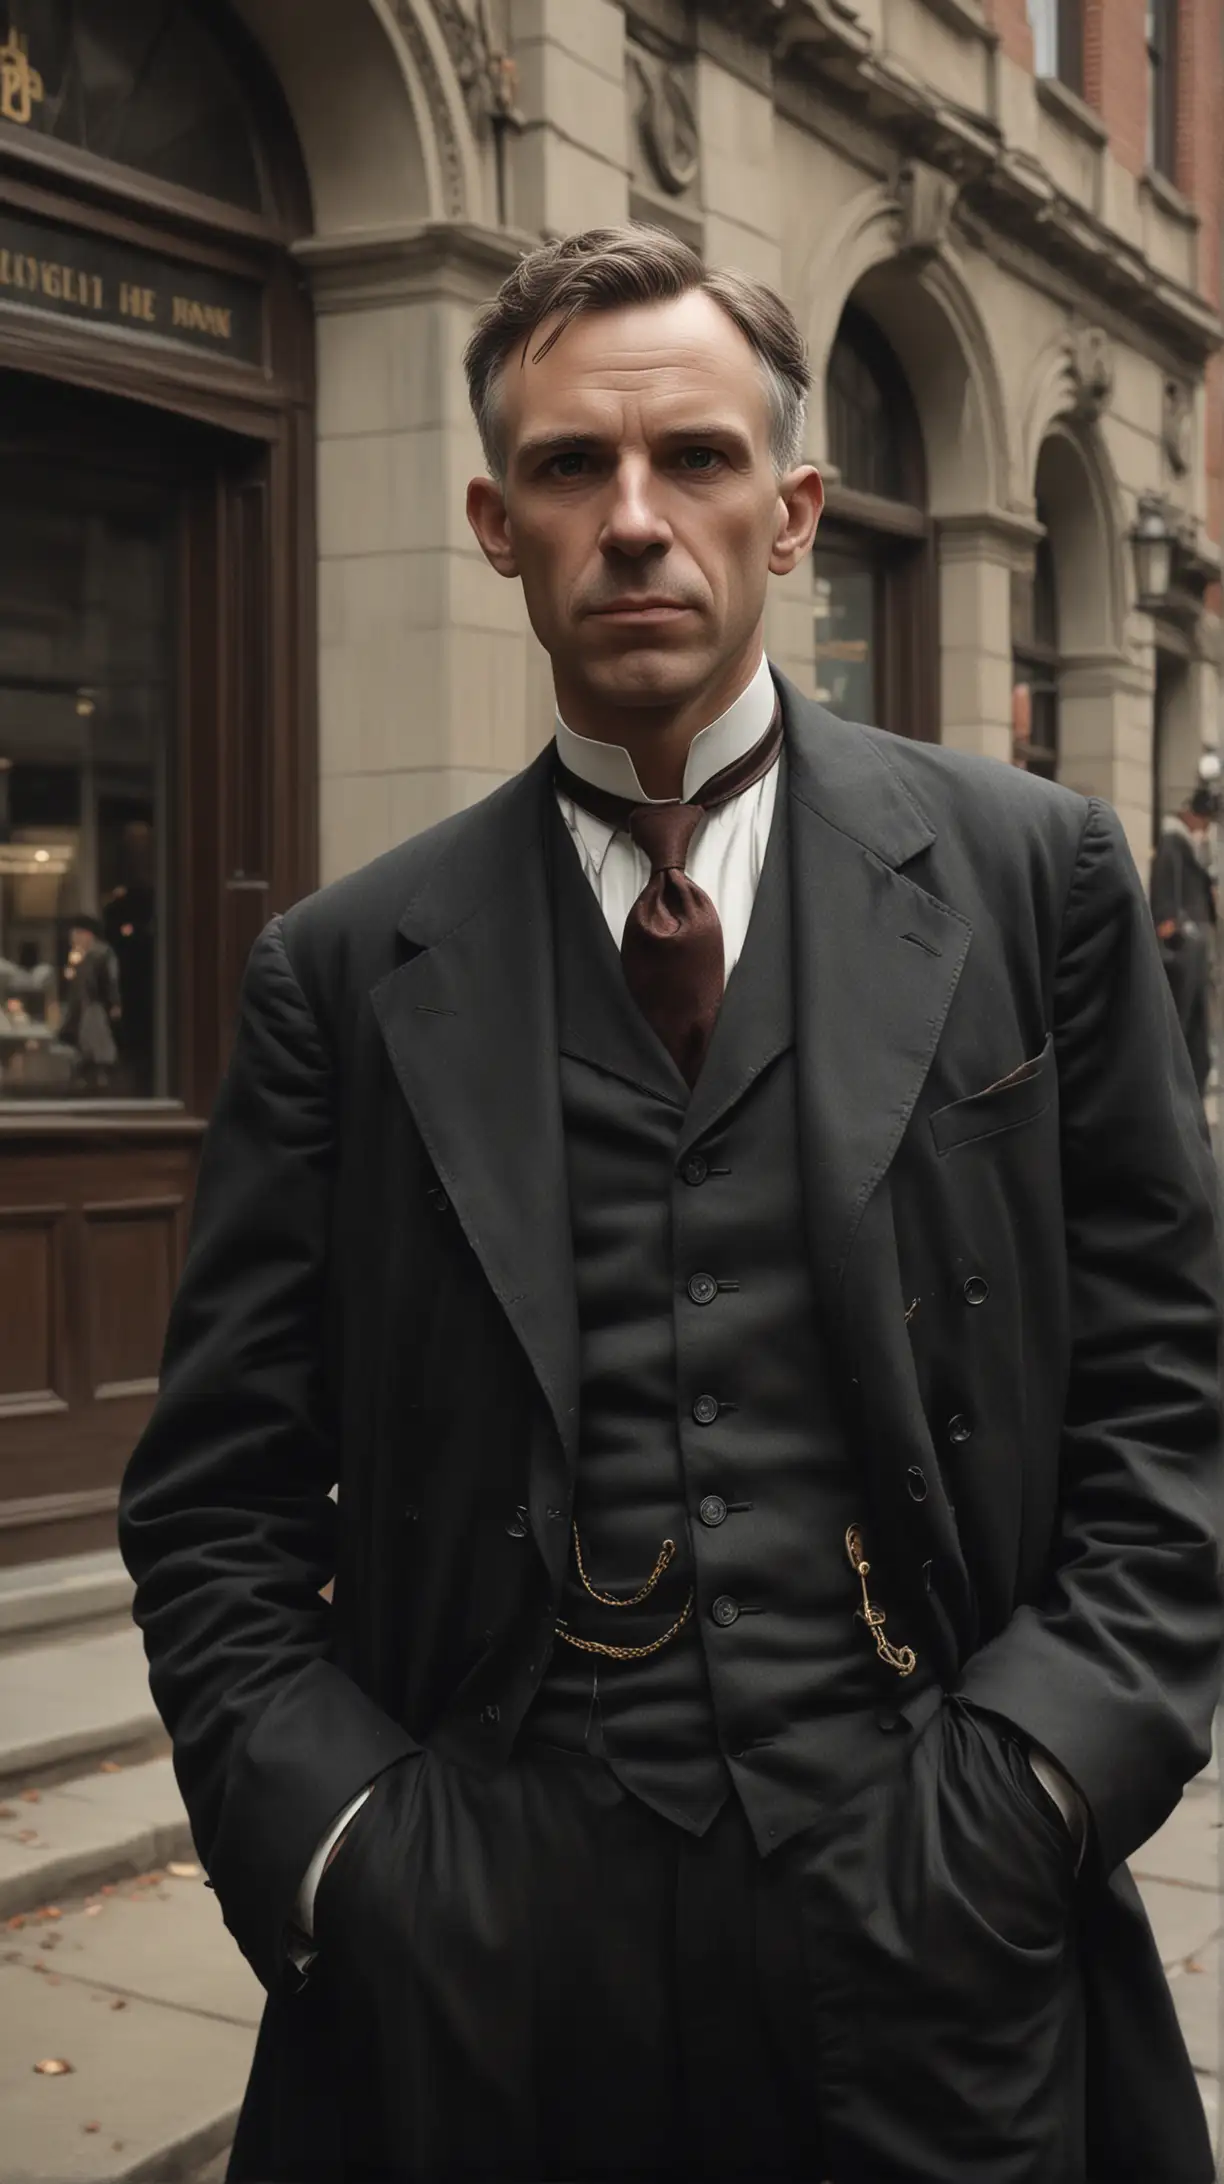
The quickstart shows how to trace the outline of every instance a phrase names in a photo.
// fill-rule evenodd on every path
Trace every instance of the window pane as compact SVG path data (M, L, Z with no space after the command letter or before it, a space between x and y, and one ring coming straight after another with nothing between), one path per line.
M171 716L170 641L172 543L168 509L117 505L115 495L42 472L37 483L10 475L0 487L0 1101L167 1095L165 858Z
M262 209L262 189L245 104L223 54L184 0L31 0L10 0L0 88L0 107L8 124L37 132L168 182L256 211Z
M908 499L900 425L895 402L851 333L840 332L830 358L827 383L828 432L831 458L840 471L842 485L895 500Z
M816 699L843 718L878 726L879 677L875 633L876 573L868 560L819 550L814 556L814 595Z

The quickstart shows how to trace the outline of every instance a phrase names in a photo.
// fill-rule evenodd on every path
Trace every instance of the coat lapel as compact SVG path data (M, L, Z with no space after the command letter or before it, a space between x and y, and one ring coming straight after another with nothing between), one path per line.
M971 943L972 927L961 913L925 889L904 869L932 845L936 832L891 765L881 738L832 717L780 678L789 762L797 1056L799 1062L802 1181L813 1268L825 1318L851 1381L885 1531L892 1532L897 1509L913 1511L904 1476L916 1462L930 1478L925 1523L956 1564L955 1532L921 1400L905 1318L888 1182L889 1169L927 1077ZM965 1609L959 1598L949 1604L955 1622Z
M578 1334L561 1116L547 834L552 798L549 751L524 773L456 823L456 832L399 922L413 954L374 989L373 1002L396 1075L437 1175L541 1386L568 1462L576 1458L578 1415Z

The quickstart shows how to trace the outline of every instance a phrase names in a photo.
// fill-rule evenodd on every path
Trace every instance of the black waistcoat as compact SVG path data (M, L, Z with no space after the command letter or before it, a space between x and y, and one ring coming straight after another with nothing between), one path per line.
M735 1787L762 1852L777 1846L871 1771L906 1686L876 1657L844 1539L849 1526L869 1523L854 1461L832 1400L802 1221L797 1132L787 803L783 778L745 948L729 983L705 1066L692 1094L630 996L607 924L558 815L553 853L560 1068L581 1344L580 1439L575 1514L588 1581L620 1599L646 1585L665 1538L676 1542L675 1558L646 1600L631 1608L599 1604L582 1588L572 1547L562 1613L573 1634L609 1644L647 1645L672 1625L693 1587L694 1610L678 1637L639 1660L615 1660L580 1651L558 1638L523 1734L602 1752L625 1785L666 1816L700 1833Z

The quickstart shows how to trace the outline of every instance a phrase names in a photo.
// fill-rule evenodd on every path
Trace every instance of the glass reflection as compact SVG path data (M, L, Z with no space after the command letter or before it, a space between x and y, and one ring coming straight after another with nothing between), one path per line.
M170 716L168 526L163 509L104 503L67 479L42 475L35 506L29 493L0 487L0 1099L138 1099L168 1093L162 859L164 853Z

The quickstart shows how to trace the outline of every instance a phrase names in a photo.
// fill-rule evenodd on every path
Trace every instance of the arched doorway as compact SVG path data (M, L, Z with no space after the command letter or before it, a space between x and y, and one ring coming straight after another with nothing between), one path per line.
M851 306L844 313L830 353L826 382L827 454L838 475L828 488L826 508L813 557L816 685L818 698L838 714L920 739L938 736L936 592L924 444L917 413L903 370L883 333L867 314Z
M0 88L0 1563L108 1542L118 1477L154 1392L165 1318L181 1255L200 1137L230 1041L241 966L258 927L312 884L315 867L312 584L313 450L311 313L289 247L310 225L309 195L280 93L248 35L223 6L185 0L11 0Z

